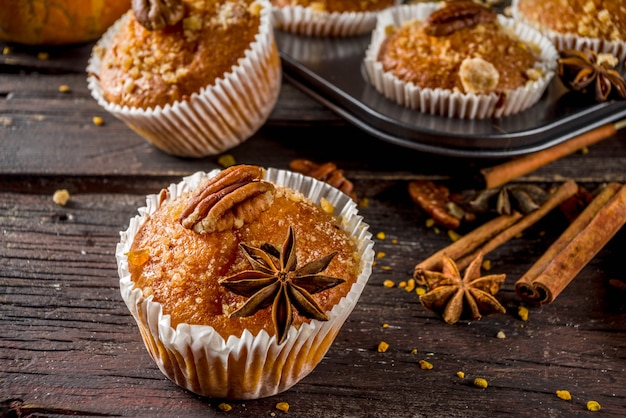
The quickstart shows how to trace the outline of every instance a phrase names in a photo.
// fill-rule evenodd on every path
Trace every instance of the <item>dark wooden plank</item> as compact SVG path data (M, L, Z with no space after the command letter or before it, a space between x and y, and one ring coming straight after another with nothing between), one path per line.
M407 280L416 262L447 243L449 238L424 227L425 216L414 208L403 189L403 182L395 180L363 180L359 191L370 199L362 213L374 233L384 230L387 239L376 241L376 250L387 254L378 262L362 298L324 359L314 372L289 391L267 399L230 403L235 409L224 416L267 416L276 412L276 402L285 401L291 405L290 414L303 417L464 416L483 416L487 410L494 414L569 416L583 414L587 400L598 400L607 416L623 416L626 412L626 376L623 372L626 343L626 307L623 293L618 293L607 284L609 278L624 278L618 262L626 242L626 233L620 232L553 304L539 308L530 307L530 319L524 323L515 314L519 303L512 284L555 237L563 220L555 215L532 228L527 233L490 254L494 271L510 274L499 296L510 313L449 326L420 306L416 296L398 288L388 289L382 286L384 279ZM0 401L17 397L31 403L116 416L180 416L221 415L217 407L221 400L203 399L182 390L163 377L146 352L133 323L119 295L114 250L119 234L144 200L143 193L96 193L85 191L73 195L68 207L56 206L46 194L0 193L0 299ZM487 378L491 385L485 390L471 386L475 376ZM570 403L556 398L555 390L570 390L574 398ZM391 344L388 352L379 354L375 348L381 339ZM423 358L433 363L434 369L425 371L417 364ZM468 375L463 381L454 374L461 369ZM495 338L498 331L506 333L506 339Z

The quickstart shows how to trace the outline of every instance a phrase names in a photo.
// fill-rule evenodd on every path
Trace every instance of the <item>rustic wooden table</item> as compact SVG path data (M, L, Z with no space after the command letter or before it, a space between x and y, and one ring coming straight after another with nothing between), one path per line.
M598 401L604 416L626 416L626 292L610 285L609 280L626 281L623 265L626 231L619 232L552 304L536 307L520 301L513 284L563 231L565 223L558 211L541 220L522 235L489 253L493 273L507 273L507 279L498 296L509 312L449 325L421 305L415 293L382 286L387 278L398 283L409 278L416 263L449 243L448 236L424 225L427 217L408 197L407 183L419 179L439 181L464 175L468 170L492 165L499 161L429 155L383 142L356 129L285 81L277 107L264 127L245 143L228 152L239 162L286 169L293 158L336 162L354 184L358 195L370 202L360 210L373 233L385 232L385 239L376 238L375 251L387 254L379 259L362 297L321 364L295 387L271 398L231 403L230 413L219 410L220 399L203 399L178 387L164 377L151 360L119 294L114 250L120 233L148 195L194 171L218 168L217 156L196 160L175 158L158 151L98 106L87 91L84 72L89 46L46 49L47 60L36 58L43 49L14 47L0 58L0 339L0 416L55 416L281 416L277 402L289 403L288 415L302 417L410 417L511 415L565 417L588 414L587 401ZM591 190L609 181L626 183L626 135L622 133L521 177L518 181L547 187L571 179ZM66 207L55 204L51 198L55 190L67 188L72 196ZM490 385L485 389L472 385L474 377L486 378ZM555 395L556 390L569 390L573 398L566 402ZM530 310L525 322L516 313L522 304ZM420 359L435 365L431 370L420 369ZM384 354L376 349L382 340L390 345ZM105 119L102 127L91 122L94 115ZM60 92L59 85L68 85L72 91ZM17 414L15 400L25 408Z

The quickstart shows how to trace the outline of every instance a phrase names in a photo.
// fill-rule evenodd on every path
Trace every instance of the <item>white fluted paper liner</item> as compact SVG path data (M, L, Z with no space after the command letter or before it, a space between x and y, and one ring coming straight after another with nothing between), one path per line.
M540 61L536 66L541 72L542 76L537 80L506 93L504 100L497 94L479 94L455 92L451 90L422 88L402 80L390 73L384 71L382 63L377 60L378 52L386 36L386 29L389 25L400 26L404 22L414 19L423 20L440 7L442 3L420 3L389 8L378 15L376 27L372 33L372 39L366 51L364 62L365 78L384 96L406 107L420 112L456 118L471 119L498 118L518 113L534 105L541 97L555 74L558 53L552 43L538 31L513 19L498 15L498 21L505 28L512 30L521 40L536 45L540 51Z
M572 49L581 51L588 48L598 53L608 53L618 58L619 62L623 64L626 59L626 40L618 41L612 41L604 39L580 36L572 33L561 33L544 27L538 23L526 18L519 10L518 6L519 0L513 0L511 7L511 13L513 18L535 28L541 32L552 41L558 51L568 49Z
M292 326L284 343L278 346L275 335L271 337L263 330L256 336L247 331L240 336L230 336L225 339L210 326L179 324L176 329L170 327L170 315L164 315L160 304L152 300L152 296L145 298L141 290L133 288L126 254L130 249L134 236L149 215L159 207L158 195L147 195L146 206L138 210L139 214L130 220L128 229L120 233L120 241L116 248L121 295L136 321L147 349L162 372L178 385L202 396L233 399L254 399L273 395L288 389L310 373L324 356L345 321L354 308L371 273L374 255L373 244L369 227L358 213L356 205L347 195L325 183L297 173L270 168L266 171L265 180L299 191L317 204L323 196L334 205L336 215L341 221L341 226L355 240L360 258L361 273L346 296L328 313L330 320L305 322L298 328ZM174 199L188 189L193 190L206 178L216 175L220 170L215 170L209 173L198 172L169 187L169 199Z
M296 6L281 7L273 6L274 24L276 29L301 35L324 37L344 37L360 35L370 32L376 26L376 17L379 11L356 12L333 12L319 11L310 7ZM397 4L401 4L401 0L397 0Z
M129 14L124 15L105 33L95 46L88 63L88 86L92 95L103 108L126 123L134 131L158 148L169 154L182 157L202 157L219 154L240 144L253 135L266 121L278 100L281 84L282 71L272 25L271 6L267 0L258 0L262 6L259 32L242 59L212 85L206 86L187 100L148 109L132 108L107 102L103 96L97 76L100 70L101 55L96 51L109 47L115 34Z

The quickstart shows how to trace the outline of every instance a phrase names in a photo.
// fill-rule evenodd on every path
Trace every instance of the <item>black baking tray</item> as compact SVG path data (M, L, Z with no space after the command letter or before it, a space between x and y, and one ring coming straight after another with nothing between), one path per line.
M284 77L306 93L361 129L379 139L405 147L431 153L459 157L499 158L522 155L548 148L597 127L626 117L626 101L610 101L602 103L595 103L577 93L568 91L556 75L538 103L523 112L505 117L477 120L460 119L422 113L402 106L386 98L366 81L362 64L371 35L342 38L310 37L276 31L276 38L282 61Z

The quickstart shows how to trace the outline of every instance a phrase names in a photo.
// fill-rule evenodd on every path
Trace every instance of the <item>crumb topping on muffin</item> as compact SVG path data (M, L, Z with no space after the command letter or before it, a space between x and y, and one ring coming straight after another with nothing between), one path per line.
M537 23L544 27L560 33L569 33L584 37L597 38L613 41L626 41L626 5L623 0L519 0L517 6L520 13L527 19Z
M243 57L259 30L261 5L253 0L183 0L185 15L179 23L156 30L149 30L139 23L131 11L113 40L111 47L104 51L99 78L105 100L124 106L146 108L161 106L185 99L202 88L212 84L226 73Z

